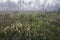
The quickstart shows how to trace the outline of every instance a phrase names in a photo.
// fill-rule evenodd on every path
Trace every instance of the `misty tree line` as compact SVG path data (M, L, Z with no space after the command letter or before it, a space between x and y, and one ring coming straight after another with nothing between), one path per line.
M42 9L44 10L47 11L47 9L50 9L51 8L52 10L53 8L50 7L50 8L48 8L49 7L49 5L47 5L48 6L47 9L45 9L45 3L44 4L42 4L42 6L40 4L39 0L36 0L34 5L33 5L34 7L31 8L31 5L32 5L33 1L30 1L29 3L24 2L24 0L22 1L22 0L18 0L18 2L17 3L14 2L15 1L7 0L6 2L3 2L3 0L0 2L0 12L1 10L4 10L4 11L20 11L20 10L29 10L30 8L33 10L41 10ZM57 9L57 11L60 11L60 8L56 8ZM28 5L28 7L25 8L25 6L24 5ZM35 6L39 6L37 8L34 8ZM58 7L58 6L55 6ZM57 4L57 5L59 5ZM26 8L28 8L26 9ZM40 9L40 8L42 8ZM55 10L54 11L55 11Z
M16 4L14 1L8 0L5 2L3 2L3 0L0 2L0 10L9 10L10 12L10 8L12 10L20 10L18 9L24 5L21 4L24 4L24 1L19 0Z

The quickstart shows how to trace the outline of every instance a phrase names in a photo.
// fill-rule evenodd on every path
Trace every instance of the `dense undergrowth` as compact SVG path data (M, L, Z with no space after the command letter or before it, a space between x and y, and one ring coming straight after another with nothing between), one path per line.
M43 13L44 14L36 13L35 14L33 13L29 14L31 13L21 13L23 14L19 13L21 14L17 13L13 14L15 13L11 14L0 14L0 40L60 40L60 14L54 13L45 14Z

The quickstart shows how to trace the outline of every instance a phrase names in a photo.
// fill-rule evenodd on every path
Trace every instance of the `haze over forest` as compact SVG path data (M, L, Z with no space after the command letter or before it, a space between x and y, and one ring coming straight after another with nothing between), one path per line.
M45 11L43 10L51 11L58 10L60 7L60 0L0 0L0 11L35 11L42 10Z

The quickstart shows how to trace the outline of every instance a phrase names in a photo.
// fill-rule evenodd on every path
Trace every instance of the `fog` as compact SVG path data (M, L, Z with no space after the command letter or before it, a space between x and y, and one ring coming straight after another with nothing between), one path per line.
M58 10L60 7L60 0L0 0L0 11L36 11L40 10L45 11L43 10L51 11Z

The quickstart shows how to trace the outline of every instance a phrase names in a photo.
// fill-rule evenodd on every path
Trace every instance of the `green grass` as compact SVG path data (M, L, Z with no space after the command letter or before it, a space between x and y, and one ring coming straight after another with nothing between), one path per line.
M0 40L60 40L60 14L56 13L47 13L49 14L42 12L23 12L19 13L4 13L2 14L1 12L0 17Z

